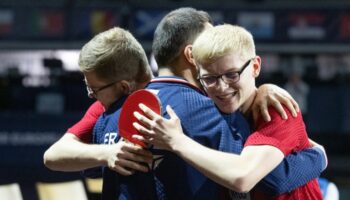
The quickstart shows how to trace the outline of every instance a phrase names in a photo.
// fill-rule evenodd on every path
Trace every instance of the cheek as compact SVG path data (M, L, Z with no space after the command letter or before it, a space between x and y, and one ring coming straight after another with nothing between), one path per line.
M214 98L216 93L215 89L207 89L205 90L208 96L209 97L213 99L213 96Z

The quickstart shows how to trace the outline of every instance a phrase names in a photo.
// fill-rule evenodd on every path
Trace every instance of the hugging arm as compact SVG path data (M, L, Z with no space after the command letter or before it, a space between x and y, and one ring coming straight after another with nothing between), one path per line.
M123 175L130 175L134 172L130 169L147 172L149 169L138 162L143 162L148 163L152 162L152 157L151 153L137 146L120 141L118 143L110 145L86 144L79 140L74 134L67 133L47 150L44 155L44 162L46 166L52 170L61 171L79 171L94 167L107 166L111 169Z
M305 184L311 180L320 176L321 172L324 171L327 165L327 159L326 154L322 146L316 146L304 150L299 152L290 154L272 171L257 185L258 188L272 195L276 195L291 191Z
M256 97L253 103L252 107L254 122L260 116L267 122L271 120L270 113L269 115L268 108L272 105L284 120L288 118L287 114L282 105L283 105L292 113L293 117L296 117L300 109L297 103L287 91L275 85L271 84L264 84L258 88Z
M310 149L298 154L293 154L288 157L279 165L278 164L282 161L284 156L280 151L273 147L264 145L260 146L249 146L245 148L240 156L228 153L219 152L205 147L192 140L183 134L180 124L180 120L168 106L167 111L171 117L169 120L157 115L147 108L142 109L152 120L150 120L138 114L134 116L149 128L144 127L137 123L133 125L147 136L143 138L135 136L141 140L151 143L160 147L174 152L207 176L213 180L229 188L238 192L247 192L259 182L263 177L267 176L259 185L259 187L267 188L267 192L273 195L279 194L290 191L316 177L325 167L325 154L315 149ZM306 169L300 173L300 166ZM316 170L310 166L314 166L318 169ZM272 170L277 166L276 170Z
M327 165L327 157L324 148L320 145L312 141L310 143L313 147L301 151L296 153L293 153L284 158L282 162L257 185L259 187L271 194L281 194L292 190L319 176L326 167ZM272 106L279 112L283 119L287 119L288 118L287 114L283 108L282 104L287 107L295 118L300 110L297 103L287 91L273 84L263 84L258 90L256 99L254 100L253 107L253 112L254 122L260 115L266 122L271 120L267 107Z

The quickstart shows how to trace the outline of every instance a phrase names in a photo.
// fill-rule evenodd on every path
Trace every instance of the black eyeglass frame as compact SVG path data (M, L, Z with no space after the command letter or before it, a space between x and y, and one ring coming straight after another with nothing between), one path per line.
M110 83L95 89L93 89L87 85L86 86L87 91L88 93L88 97L91 98L96 98L98 94L98 92L100 92L110 87L116 83L121 81L115 81L111 83ZM87 83L84 80L85 84Z
M238 71L230 71L223 74L217 75L205 75L201 77L199 74L197 78L201 83L205 88L215 87L213 86L217 85L218 81L219 78L225 82L227 84L237 83L240 79L240 76L243 72L249 65L254 58L252 58L247 61L243 65ZM209 79L212 79L213 82L212 83L208 83Z

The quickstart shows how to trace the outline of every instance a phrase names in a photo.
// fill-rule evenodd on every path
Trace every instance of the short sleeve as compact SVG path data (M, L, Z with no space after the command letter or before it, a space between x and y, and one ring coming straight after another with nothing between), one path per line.
M91 143L92 141L92 134L93 128L97 120L102 114L104 112L104 108L101 102L97 101L96 100L89 108L86 112L82 119L67 130L68 133L72 133L84 142L87 143Z
M285 108L288 118L287 120L282 119L281 117L274 108L269 108L269 112L271 116L271 122L264 122L262 119L257 122L256 130L249 136L244 146L255 145L270 145L275 147L279 149L283 152L285 156L293 152L306 148L307 144L307 136L304 124L300 113L298 113L298 117L294 118L289 111Z

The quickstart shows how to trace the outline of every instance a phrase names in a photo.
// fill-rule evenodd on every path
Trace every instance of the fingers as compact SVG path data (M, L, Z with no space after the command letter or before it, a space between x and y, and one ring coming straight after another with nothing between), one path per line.
M272 103L271 103L273 106L281 116L283 120L284 118L285 120L288 119L287 113L285 111L281 103L281 102L274 98L275 99L271 99Z
M162 116L159 115L153 111L143 104L139 104L139 108L143 111L146 116L143 115L136 111L134 113L135 118L137 119L143 124L147 127L151 129L152 129L157 126L157 124L161 122L163 120Z
M132 135L132 138L148 144L154 145L156 144L154 138L152 137L146 137L139 135Z
M272 105L279 113L283 119L287 119L289 117L288 116L282 105L284 105L291 113L293 117L297 117L298 112L300 112L300 109L298 104L288 92L281 88L274 85L266 84L263 86L259 87L258 92L256 99L257 104L263 104L260 107L261 113L266 122L268 118L267 107L265 107L265 104L269 104L266 106ZM266 94L264 95L260 95L259 97L259 93L262 94ZM255 112L254 110L253 112L253 116L254 116Z
M166 109L170 117L170 119L178 119L178 117L175 112L171 107L172 106L168 105L167 104Z
M144 137L140 135L132 135L132 138L142 142L147 143L147 139Z
M291 102L289 103L292 103L294 108L297 113L298 111L299 113L300 109L298 104L294 99L287 91L283 90L281 90L285 93L282 93L286 99L287 99Z
M138 120L144 125L151 128L155 126L154 122L146 117L140 114L140 113L136 111L133 113L136 119ZM133 126L137 129L141 129L138 131L144 132L142 131L147 131L143 126L141 127L139 126L137 127Z
M111 158L111 161L109 165L109 168L123 175L130 175L134 173L134 171L148 172L148 169L147 164L151 164L153 160L153 156L152 156L151 152L148 151L139 146L134 145L134 144L122 142L121 145L120 150L114 154L113 158Z
M286 93L282 95L277 95L278 100L285 106L287 107L290 112L291 112L293 117L297 117L297 112L299 112L299 107L296 101L287 93Z
M280 100L284 105L288 107L288 108L291 112L293 117L297 117L297 112L301 111L298 104L294 99L287 91L280 88L278 88L280 92L275 94L280 96L279 97L283 98L283 101L281 98ZM292 105L292 106L290 105L291 103Z
M148 137L151 137L155 135L155 132L152 130L148 129L136 122L133 123L134 128L143 134Z
M115 171L120 174L124 176L129 176L133 174L134 174L135 171L130 169L124 168L120 166L117 165L113 167L110 167L111 170Z
M267 101L261 101L260 103L256 103L253 107L253 117L255 122L260 116L264 119L264 121L268 122L271 121L271 118L269 114L268 109Z
M157 118L160 118L160 116L152 110L145 105L141 103L140 102L139 107L146 115L146 116L150 117L151 120L153 120Z
M126 145L121 148L122 152L125 152L120 156L123 158L134 161L141 162L151 163L152 161L153 156L152 153L142 148L142 147L131 144L130 145Z
M121 159L117 161L115 166L112 168L110 169L117 171L117 172L122 174L123 175L132 175L135 171L148 172L148 167L144 164L128 160L124 159Z
M292 101L291 100L293 99L284 99L286 100L282 100L280 101L284 104L282 105L285 105L292 114L293 117L297 117L297 111L294 106Z
M261 108L260 113L262 116L264 120L264 121L269 122L271 121L271 118L269 113L267 107L263 107L265 108Z
M300 112L300 109L298 103L292 98L288 99L290 100L292 104L294 109L295 109L296 113L296 115L293 114L293 117L296 117L297 116L297 112Z

